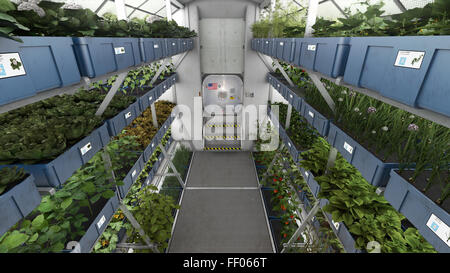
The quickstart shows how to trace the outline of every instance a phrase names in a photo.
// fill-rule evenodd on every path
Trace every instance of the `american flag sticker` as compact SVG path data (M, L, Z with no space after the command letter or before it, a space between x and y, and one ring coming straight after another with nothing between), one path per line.
M208 83L208 87L207 85L208 90L217 90L218 88L218 83Z

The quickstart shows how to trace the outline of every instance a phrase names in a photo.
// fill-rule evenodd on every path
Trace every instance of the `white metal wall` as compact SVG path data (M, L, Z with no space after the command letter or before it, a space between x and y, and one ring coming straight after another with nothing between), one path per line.
M244 31L245 23L243 18L205 18L200 20L200 34L200 48L201 68L203 73L208 74L226 74L228 73L239 74L243 73L244 67Z

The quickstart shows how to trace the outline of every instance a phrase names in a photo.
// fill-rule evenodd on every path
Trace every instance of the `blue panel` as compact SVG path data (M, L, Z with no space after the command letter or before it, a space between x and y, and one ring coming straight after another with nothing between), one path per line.
M294 58L295 40L296 39L290 38L286 39L283 39L284 45L283 50L283 54L281 58L284 61L288 63L292 63Z
M93 78L112 72L138 65L142 62L141 53L142 48L139 44L139 38L108 38L86 37L78 38L73 38L74 44L74 49L81 75Z
M385 190L384 196L389 203L409 220L419 231L422 236L439 252L450 253L450 247L435 234L427 225L429 218L433 214L448 226L450 226L450 214L440 207L398 174L397 174L393 168L390 173L390 178Z
M140 111L139 108L139 100L138 100L120 113L116 116L107 121L108 129L111 136L116 136L121 133L122 130L128 125L137 117L138 117Z
M406 36L404 37L361 37L351 38L351 48L344 77L344 81L355 86L368 88L378 92L384 96L414 107L422 107L445 115L450 116L450 96L448 96L448 86L450 86L450 77L448 77L448 62L450 58L450 36ZM404 67L395 65L399 51L414 51L424 53L420 67L416 68Z
M151 38L139 38L139 43L141 51L141 55L143 62L150 62L154 61L158 59L156 55L155 49L154 47L157 41L157 39Z
M125 198L127 194L131 187L137 179L142 170L145 166L144 158L142 154L129 171L127 175L125 177L123 181L124 185L118 187L121 198Z
M302 108L300 112L300 113L308 122L310 124L315 128L316 128L321 136L327 136L329 128L330 122L330 120L328 119L319 112L312 107L305 101L303 101L302 104Z
M398 167L399 163L385 163L379 159L374 155L340 129L335 124L331 123L327 139L327 141L339 151L345 159L359 170L364 178L372 185L376 187L382 187L387 184L389 177L389 173L392 168ZM349 150L344 148L345 143L350 146Z
M156 100L155 91L154 87L141 97L139 99L139 103L140 111L143 112Z
M330 38L305 38L301 39L301 57L299 61L300 66L307 68L307 69L320 72L328 76L335 78L339 76L343 76L345 69L350 48L350 37L332 37Z
M101 235L106 228L108 223L111 219L118 207L119 201L117 194L115 194L105 205L101 211L91 224L86 232L80 240L81 253L89 253L94 246L95 242Z
M4 234L7 231L20 220L25 217L37 207L41 202L41 197L34 183L34 177L30 174L26 179L5 193L0 196L0 236Z
M38 92L79 83L81 79L76 60L72 47L73 43L71 37L19 37L24 41L21 43L0 37L0 54L7 53L18 53L21 59L26 74L24 75L5 78L0 79L0 88L1 92L0 105L35 95Z

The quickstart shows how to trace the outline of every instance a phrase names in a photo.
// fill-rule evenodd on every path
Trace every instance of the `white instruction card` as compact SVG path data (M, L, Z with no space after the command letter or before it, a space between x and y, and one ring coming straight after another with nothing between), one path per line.
M23 63L20 57L19 53L3 53L5 54L0 54L0 79L18 76L26 75L26 74Z

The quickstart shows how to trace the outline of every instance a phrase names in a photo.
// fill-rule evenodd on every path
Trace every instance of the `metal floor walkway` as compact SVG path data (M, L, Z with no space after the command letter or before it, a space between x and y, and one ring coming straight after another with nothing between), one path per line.
M181 202L181 207L177 216L171 241L168 249L168 253L273 253L273 246L262 199L258 185L256 173L252 157L250 152L195 152L193 158Z

